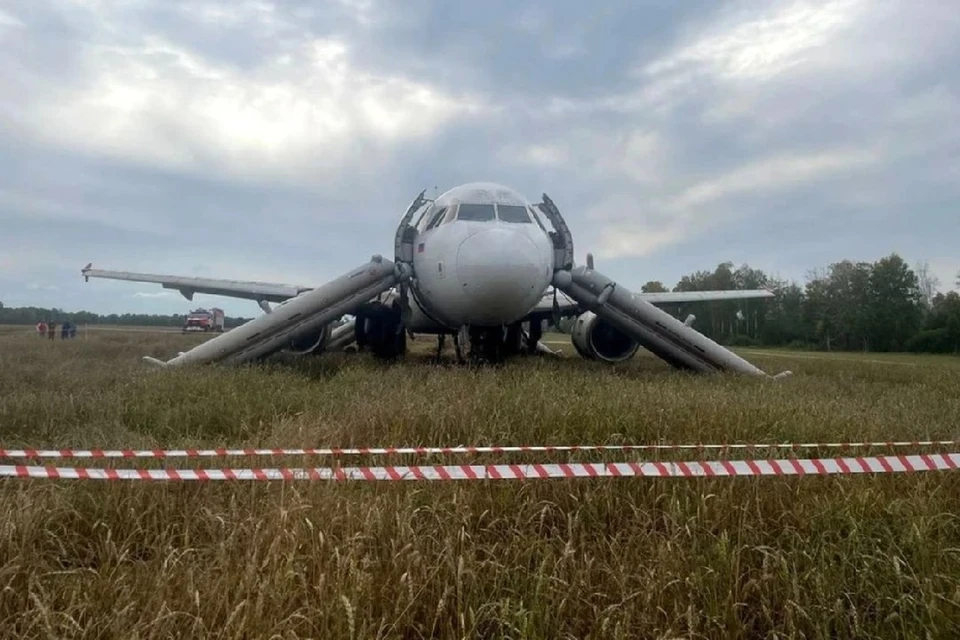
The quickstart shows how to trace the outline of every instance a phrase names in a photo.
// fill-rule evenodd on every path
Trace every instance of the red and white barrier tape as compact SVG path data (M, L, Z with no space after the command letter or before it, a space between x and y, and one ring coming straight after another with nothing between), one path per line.
M574 445L399 447L319 448L255 448L229 449L225 448L205 449L138 450L128 449L107 450L99 449L86 450L72 449L50 450L26 449L0 449L0 458L167 458L279 456L308 455L316 456L461 454L599 451L734 450L792 450L822 448L841 448L952 446L960 445L960 440L928 440L924 441L905 441L834 443L706 444L647 444L625 445Z
M62 479L172 481L213 481L246 480L260 481L327 480L395 481L408 480L512 480L564 478L625 477L716 477L861 474L900 473L956 470L960 464L960 453L893 456L857 457L826 459L788 459L681 462L647 462L487 465L458 465L245 469L108 469L64 468L45 466L0 466L0 477Z

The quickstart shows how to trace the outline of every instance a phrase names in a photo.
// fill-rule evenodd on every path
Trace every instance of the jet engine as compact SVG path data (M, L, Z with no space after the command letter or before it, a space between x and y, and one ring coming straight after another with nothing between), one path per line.
M303 334L291 340L286 350L298 355L319 354L324 351L329 340L332 331L331 324L326 324L322 329Z
M599 360L610 363L615 363L627 360L635 354L639 346L637 342L624 333L590 311L586 311L578 317L571 331L572 343L582 358Z

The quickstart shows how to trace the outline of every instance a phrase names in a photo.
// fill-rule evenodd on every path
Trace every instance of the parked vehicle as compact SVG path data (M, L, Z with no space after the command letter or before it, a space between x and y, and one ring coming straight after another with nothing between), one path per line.
M213 331L220 332L224 332L224 313L222 309L217 308L205 309L201 308L193 311L186 317L185 322L182 328L182 333L203 331L201 332L208 332Z

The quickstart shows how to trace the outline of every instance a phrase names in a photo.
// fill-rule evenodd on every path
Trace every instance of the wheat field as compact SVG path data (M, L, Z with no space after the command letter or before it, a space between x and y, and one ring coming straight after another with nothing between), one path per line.
M943 638L960 636L960 473L950 472L892 476L556 480L459 483L147 483L6 479L0 483L0 635L19 638L873 638ZM960 358L743 351L767 372L792 369L795 376L779 382L677 373L649 356L615 367L579 360L568 346L563 359L522 358L501 368L469 368L429 362L430 341L417 340L408 362L377 364L361 353L274 359L256 367L156 370L139 362L143 354L167 359L204 338L167 333L83 330L74 341L42 341L20 327L0 330L0 447L89 448L269 447L569 444L842 441L960 438ZM430 465L449 460L526 462L697 458L697 453L581 453L426 457ZM328 466L332 460L314 457L176 461L73 461L76 466ZM406 465L425 459L398 455L389 460ZM383 462L381 458L358 458L349 464Z

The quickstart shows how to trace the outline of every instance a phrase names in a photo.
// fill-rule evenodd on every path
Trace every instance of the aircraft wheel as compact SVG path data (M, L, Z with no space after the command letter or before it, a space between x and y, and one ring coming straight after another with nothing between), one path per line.
M387 307L378 302L370 303L370 308L366 310L366 320L364 329L365 341L369 346L373 354L380 359L391 360L404 355L406 350L406 340L407 336L403 324L400 309L395 306Z
M529 338L527 346L527 352L534 355L538 353L536 346L542 337L543 320L538 316L535 320L531 320L530 325Z
M512 356L520 354L522 349L522 332L520 323L515 323L508 326L505 334L504 351L504 356Z
M498 364L503 362L505 355L506 345L502 328L490 329L471 329L469 356L470 362L476 364Z
M355 341L358 352L363 352L367 347L371 345L371 337L375 335L379 332L379 325L378 321L380 302L364 303L355 311L355 323L354 327L355 337Z

